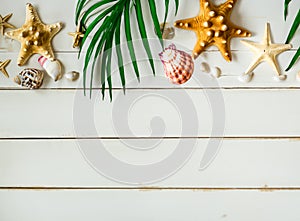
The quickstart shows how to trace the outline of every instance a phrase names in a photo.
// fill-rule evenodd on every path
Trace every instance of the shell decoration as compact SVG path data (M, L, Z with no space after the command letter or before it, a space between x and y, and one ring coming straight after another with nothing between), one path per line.
M171 44L169 47L165 48L165 50L159 54L161 60L163 64L165 73L172 83L177 84L182 84L188 81L191 77L194 71L194 62L192 58L192 56L185 52L180 50L177 50L175 45Z
M80 73L76 71L73 71L69 72L65 74L64 73L64 77L70 81L75 81L80 77Z
M26 68L17 75L14 79L15 82L21 86L24 87L31 89L37 89L41 87L43 82L44 75L43 71L37 69L27 68Z
M57 60L51 61L45 57L43 56L42 56L38 58L38 61L40 64L44 69L49 76L55 81L61 79L62 75L62 70L61 63Z

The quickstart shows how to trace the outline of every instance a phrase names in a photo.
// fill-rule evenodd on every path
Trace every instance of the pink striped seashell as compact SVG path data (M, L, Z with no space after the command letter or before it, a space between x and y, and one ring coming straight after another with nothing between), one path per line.
M55 81L59 80L62 76L62 68L60 62L57 60L51 61L45 57L43 56L42 56L38 58L38 61L40 64L45 70L48 75Z
M159 54L161 60L164 66L165 73L172 83L177 84L182 84L188 81L191 77L194 71L194 62L192 58L192 56L185 52L180 50L177 50L175 45L171 43L171 45L164 50L164 51Z

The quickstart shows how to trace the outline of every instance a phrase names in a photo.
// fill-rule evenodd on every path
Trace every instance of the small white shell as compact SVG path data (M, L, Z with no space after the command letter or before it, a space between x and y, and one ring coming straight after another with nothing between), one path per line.
M299 82L300 80L300 70L297 74L296 78Z
M255 74L251 73L249 74L243 74L239 76L239 80L244 83L247 83L251 81L254 75Z
M64 75L65 78L71 81L76 81L79 77L80 76L79 72L74 71L70 71L72 72L69 72L65 74Z
M175 34L175 30L174 27L173 27L168 23L161 23L160 26L161 31L162 31L164 27L164 30L162 34L162 38L165 39L169 40L174 38ZM156 31L155 29L155 32L157 35Z
M39 57L38 61L40 64L45 70L48 75L55 81L61 79L62 75L62 70L61 63L57 60L51 61L48 59L42 56L40 57Z
M214 67L211 72L211 73L214 77L219 78L221 76L222 72L220 68L218 67Z
M37 69L27 68L22 71L14 78L14 82L18 84L23 87L25 87L31 89L37 89L41 87L42 85L44 76L43 71Z
M281 75L279 76L274 76L273 79L278 82L283 81L287 79L287 75Z
M211 72L210 71L210 68L208 63L204 62L202 62L201 65L201 71L207 73Z

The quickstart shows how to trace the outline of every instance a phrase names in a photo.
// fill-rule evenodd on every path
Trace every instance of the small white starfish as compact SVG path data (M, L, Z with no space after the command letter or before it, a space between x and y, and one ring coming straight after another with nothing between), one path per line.
M278 62L276 58L278 55L292 48L292 44L273 44L271 38L270 25L268 22L266 25L264 38L262 43L258 43L250 41L242 40L242 42L252 50L257 56L257 57L254 61L249 67L246 71L241 77L242 82L243 81L250 81L252 77L253 73L252 73L255 68L261 63L266 61L271 66L276 70L277 76L279 80L284 80L286 79L286 75L282 75L280 69Z

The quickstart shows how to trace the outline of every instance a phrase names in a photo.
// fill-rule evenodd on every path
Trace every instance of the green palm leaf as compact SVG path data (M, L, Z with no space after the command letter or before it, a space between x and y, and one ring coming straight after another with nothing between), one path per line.
M82 17L81 22L82 24L86 24L87 20L92 17L93 13L102 6L103 6L109 3L117 1L115 0L103 0L94 4L86 11Z
M161 44L161 47L164 48L163 40L162 37L162 33L160 27L160 25L157 14L156 5L154 0L148 0L149 8L150 6L150 11L152 19L155 29L156 32Z
M175 11L175 15L177 15L179 6L179 0L175 0L176 10Z
M292 59L287 69L285 70L288 71L289 71L297 61L299 59L300 55L300 47L299 47L296 53Z
M289 32L288 37L286 41L286 45L288 42L289 44L291 40L294 36L300 24L300 8L298 12L298 13L294 20L293 24Z
M129 51L132 62L136 76L138 80L139 82L140 80L138 65L137 65L135 53L133 45L131 32L130 19L130 1L127 1L125 5L124 11L124 15L125 33L127 42L127 46Z
M292 0L285 0L284 5L284 19L286 20L288 13L288 7L290 3Z
M154 65L153 58L149 44L149 43L146 30L144 21L143 16L140 0L135 0L135 9L137 17L139 29L143 44L149 59L149 62L153 72L153 74L155 74L155 70Z
M120 39L120 30L121 20L118 20L117 24L116 25L115 42L116 51L118 60L118 67L120 76L123 89L123 90L125 94L125 86L126 82L125 79L125 75L123 63L123 58L121 50Z
M111 76L112 68L112 49L113 43L116 48L116 53L118 60L118 69L123 89L125 94L125 76L123 56L120 45L121 41L120 36L122 31L124 31L127 43L127 46L134 71L138 80L140 80L139 68L137 63L135 50L131 30L134 27L131 23L130 17L131 13L131 9L135 10L137 21L136 21L140 36L141 36L144 48L147 54L150 67L155 75L155 68L152 54L149 42L141 4L141 0L100 0L88 7L87 4L90 0L78 0L75 13L76 25L79 24L81 29L85 31L84 36L80 45L78 56L80 56L84 47L88 44L84 59L83 76L84 92L86 89L86 82L88 70L90 70L90 97L92 93L93 80L96 64L99 58L101 59L101 68L100 68L102 95L104 100L106 82L108 83L110 99L112 100L112 80ZM155 2L154 0L148 0L148 4L152 20L161 45L163 49L162 33L160 29L160 25L157 14ZM166 21L169 10L169 0L165 0L165 7L164 24ZM174 0L177 14L179 4L179 0ZM122 28L121 24L122 19L124 19L124 27ZM92 35L93 35L90 41L86 40ZM107 4L114 3L111 5ZM91 64L91 69L89 68Z

